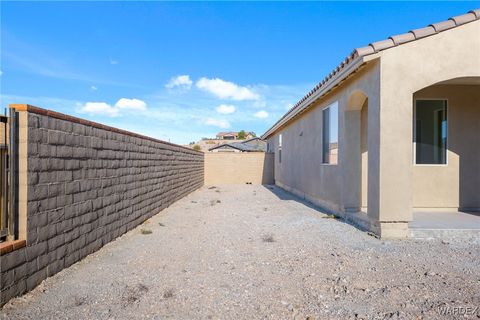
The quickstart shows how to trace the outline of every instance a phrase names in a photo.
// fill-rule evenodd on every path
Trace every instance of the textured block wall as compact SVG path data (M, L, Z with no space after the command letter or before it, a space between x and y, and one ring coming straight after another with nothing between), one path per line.
M210 152L205 154L205 185L222 184L244 184L248 183L257 184L274 184L274 153L252 152Z
M55 117L49 116L44 112L36 113L28 112L28 160L27 245L0 257L1 267L1 305L12 297L32 289L44 279L71 265L149 218L179 199L203 185L204 173L204 154L183 147L161 142L100 125L92 126L89 122L74 118L54 113Z

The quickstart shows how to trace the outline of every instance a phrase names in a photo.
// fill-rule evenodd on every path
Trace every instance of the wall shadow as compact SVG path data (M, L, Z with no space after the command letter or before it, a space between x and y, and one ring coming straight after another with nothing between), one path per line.
M265 153L264 156L263 166L261 183L263 184L261 185L270 185L274 184L274 160L275 156L274 153Z
M305 199L303 199L290 192L287 191L276 185L272 184L263 184L265 185L261 185L278 198L278 199L288 201L294 201L302 204L323 214L332 214L331 212L312 203Z
M327 209L314 204L309 201L298 196L276 185L263 185L263 187L276 196L279 200L288 201L294 201L314 210L320 214L324 215L335 216L334 220L335 220L341 223L344 223L357 229L363 232L369 232L369 230L361 225L352 220L346 219ZM317 218L322 219L322 215ZM373 236L378 237L376 236L372 234Z
M370 232L367 228L361 225L350 219L338 215L337 213L313 203L306 199L299 196L280 187L276 185L275 180L275 153L266 153L266 157L270 155L270 159L265 158L264 165L264 179L261 185L274 195L280 200L285 201L294 201L316 211L316 212L324 216L334 216L336 221L347 224L361 231L366 232ZM317 217L321 220L322 216ZM368 146L364 148L368 150ZM271 170L271 173L268 171Z

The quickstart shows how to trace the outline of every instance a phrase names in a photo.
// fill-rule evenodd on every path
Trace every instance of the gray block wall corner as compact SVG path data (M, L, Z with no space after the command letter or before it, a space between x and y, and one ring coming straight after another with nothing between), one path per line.
M202 186L204 182L204 157L203 153L168 143L34 107L27 106L26 117L28 123L27 164L26 246L6 254L0 257L1 285L0 305L4 305L7 301L36 287L41 281L78 261L129 230L135 227L181 198Z

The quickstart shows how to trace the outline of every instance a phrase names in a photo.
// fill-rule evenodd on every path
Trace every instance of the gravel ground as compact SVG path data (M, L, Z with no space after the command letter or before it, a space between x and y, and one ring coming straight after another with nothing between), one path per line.
M241 185L231 186L204 187L181 200L140 226L76 264L43 282L39 287L22 297L11 300L2 310L2 319L265 319L451 319L454 315L440 316L443 307L459 307L460 313L468 311L467 319L480 317L480 291L480 244L469 241L383 241L368 235L341 221L333 219L276 187Z

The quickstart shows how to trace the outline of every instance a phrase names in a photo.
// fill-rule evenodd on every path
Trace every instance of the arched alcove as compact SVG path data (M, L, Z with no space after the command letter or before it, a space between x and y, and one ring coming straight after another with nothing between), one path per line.
M345 113L345 126L346 150L345 170L348 194L345 198L345 211L356 212L362 211L367 212L368 167L368 97L362 90L354 90L348 99L348 104Z
M413 95L413 155L413 204L414 208L449 208L453 210L472 211L480 211L480 156L480 77L474 77L469 76L449 79L434 83L416 91Z

